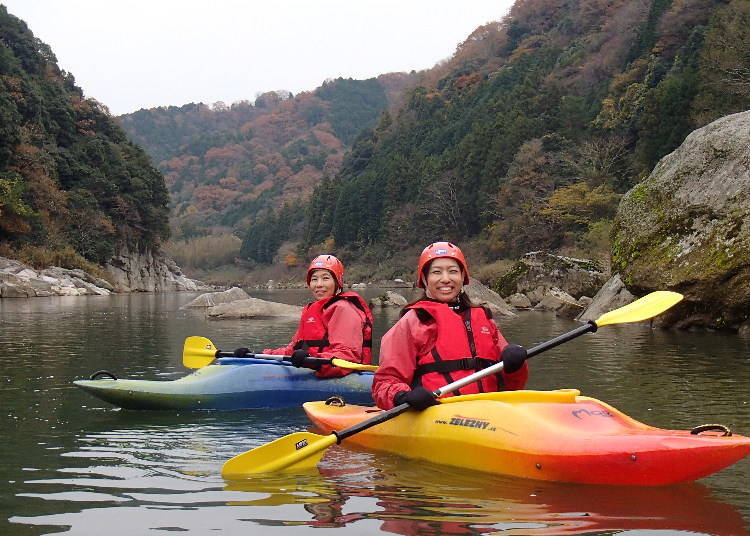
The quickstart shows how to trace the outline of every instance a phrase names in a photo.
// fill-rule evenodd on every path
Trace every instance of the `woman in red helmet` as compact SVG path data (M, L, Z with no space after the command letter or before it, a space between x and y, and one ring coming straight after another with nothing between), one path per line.
M307 357L336 358L352 362L371 364L372 332L372 314L363 299L356 292L343 292L344 276L344 266L334 255L320 255L310 263L306 278L307 284L315 300L303 308L298 328L292 340L287 346L276 349L264 349L263 353L290 356L290 361L297 367L315 368L317 377L326 378L344 376L354 371L330 365L310 365ZM239 348L235 354L244 350Z
M403 309L401 318L384 336L381 342L379 362L372 388L374 400L380 408L387 409L406 403L417 409L423 409L436 403L433 391L502 360L504 364L504 370L461 388L453 394L469 394L502 390L523 389L528 377L528 367L525 362L526 352L521 346L508 344L498 329L489 310L484 307L473 304L463 291L463 286L469 283L468 265L460 249L449 242L436 242L426 247L420 256L416 275L419 287L424 289L424 296Z

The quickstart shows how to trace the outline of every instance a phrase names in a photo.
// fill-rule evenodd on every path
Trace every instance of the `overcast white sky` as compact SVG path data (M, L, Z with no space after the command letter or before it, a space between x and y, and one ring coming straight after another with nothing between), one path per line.
M451 56L459 44L479 25L502 18L513 4L512 0L267 0L0 0L10 13L24 20L36 37L51 46L61 68L73 74L86 95L104 103L115 116L144 108L202 102L254 100L260 92L283 89L296 93L318 87L325 79L339 77L364 79L388 72L426 69Z

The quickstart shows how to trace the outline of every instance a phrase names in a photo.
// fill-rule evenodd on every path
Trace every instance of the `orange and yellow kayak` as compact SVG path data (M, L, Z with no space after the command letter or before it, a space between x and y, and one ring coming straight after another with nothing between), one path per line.
M350 436L347 440L368 448L386 451L412 458L493 473L550 481L599 484L654 486L689 482L719 471L750 454L750 438L733 434L724 427L716 425L687 430L666 430L643 424L601 401L581 395L576 389L551 391L514 391L450 397L421 412L409 411L390 420ZM378 408L354 405L329 405L324 402L307 402L303 406L308 416L317 427L328 433L349 427L377 414Z

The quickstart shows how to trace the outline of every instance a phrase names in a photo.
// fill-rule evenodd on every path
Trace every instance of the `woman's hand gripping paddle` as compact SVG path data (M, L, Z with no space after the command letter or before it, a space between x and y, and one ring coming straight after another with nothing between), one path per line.
M183 365L188 368L198 369L207 366L217 358L222 357L236 357L233 352L223 351L218 350L208 338L197 336L192 336L185 339L183 350ZM336 366L347 369L365 371L372 371L377 369L377 366L352 362L336 358L309 358L317 363ZM289 356L257 353L249 353L244 357L280 361L287 361Z
M391 419L410 409L409 404L402 404L389 410L381 412L371 418L343 430L324 436L308 432L299 432L291 434L231 458L222 466L222 477L229 479L242 479L250 474L284 470L297 470L310 469L316 465L328 447L359 432ZM571 331L530 349L527 353L527 359L586 333L595 331L600 327L608 325L638 322L649 319L669 309L684 298L681 294L667 291L656 291L627 305L602 315L595 321L591 321ZM504 365L500 362L457 381L449 384L435 391L435 396L439 397L487 376L502 371Z

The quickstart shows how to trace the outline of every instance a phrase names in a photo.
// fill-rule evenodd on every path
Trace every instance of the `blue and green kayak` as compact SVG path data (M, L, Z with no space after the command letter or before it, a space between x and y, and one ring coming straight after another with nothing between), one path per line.
M228 410L301 406L304 402L340 396L347 402L358 404L372 404L371 391L373 373L368 371L356 371L344 377L323 379L317 378L311 369L295 368L288 363L248 358L219 358L215 362L179 379L166 381L131 379L117 379L108 373L97 373L87 380L75 380L74 384L98 398L123 409L154 410Z

